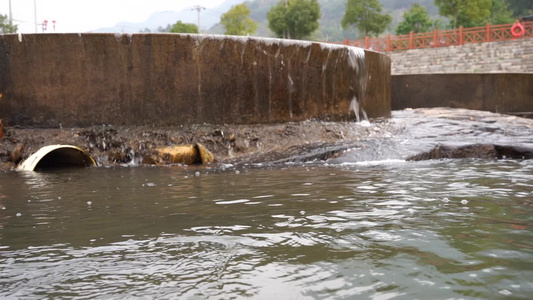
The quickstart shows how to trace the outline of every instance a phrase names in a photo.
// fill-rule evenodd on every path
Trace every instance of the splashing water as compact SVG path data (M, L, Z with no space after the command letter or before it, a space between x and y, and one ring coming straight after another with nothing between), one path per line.
M353 111L355 115L357 123L358 122L360 122L360 118L359 111L360 109L359 104L356 97L353 97L353 98L350 104L350 111Z
M363 126L370 126L370 123L367 115L365 111L361 108L357 99L358 98L354 96L350 104L350 111L354 112L356 118L356 122L359 123ZM360 112L362 114L363 120L361 120Z

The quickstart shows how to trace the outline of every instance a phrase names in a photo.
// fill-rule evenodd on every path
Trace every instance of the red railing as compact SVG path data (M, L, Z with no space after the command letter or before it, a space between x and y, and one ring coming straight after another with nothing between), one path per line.
M341 44L384 52L396 51L413 49L443 47L476 43L501 41L533 38L533 21L521 22L524 29L523 35L517 37L513 36L511 30L514 23L510 24L493 25L489 24L482 27L465 28L461 27L457 29L440 31L436 29L432 32L420 33L415 34L412 32L406 35L391 36L390 34L385 37L371 38L367 37L359 40L349 40L347 39L343 42L334 42L334 44Z

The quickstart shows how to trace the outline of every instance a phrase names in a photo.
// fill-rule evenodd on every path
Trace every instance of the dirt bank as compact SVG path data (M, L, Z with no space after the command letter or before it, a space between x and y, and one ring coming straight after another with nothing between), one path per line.
M70 144L85 150L94 158L99 166L118 166L126 164L166 164L165 158L153 159L157 148L162 147L200 143L213 153L217 163L229 163L236 164L295 161L326 160L334 163L367 160L398 159L410 160L452 158L511 158L526 159L533 158L533 120L518 117L473 110L442 108L395 111L392 118L372 120L370 124L350 122L328 122L314 121L269 125L214 125L210 124L170 127L97 126L88 128L22 128L3 125L4 136L0 141L0 170L9 170L43 146L54 144Z
M153 158L156 148L168 146L200 143L213 153L218 163L235 163L258 162L283 158L301 152L303 148L318 148L386 134L393 129L388 120L376 120L371 128L352 122L344 122L340 123L313 121L270 125L213 125L209 124L171 127L98 126L86 128L25 128L4 126L0 147L0 170L9 170L43 146L54 144L66 144L76 146L88 152L96 161L99 166L111 166L131 163L140 164L155 164ZM165 163L164 159L156 164Z

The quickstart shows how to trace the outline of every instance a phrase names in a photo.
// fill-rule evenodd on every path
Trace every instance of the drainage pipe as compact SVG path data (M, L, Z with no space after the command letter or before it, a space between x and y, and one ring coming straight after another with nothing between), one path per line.
M81 167L96 166L96 164L92 157L76 146L66 145L50 145L41 148L36 152L31 155L17 167L18 170L31 171L38 169L60 168L69 167Z

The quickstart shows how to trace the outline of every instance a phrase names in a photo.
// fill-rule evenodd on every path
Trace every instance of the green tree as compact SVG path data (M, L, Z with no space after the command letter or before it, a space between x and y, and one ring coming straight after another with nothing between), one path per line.
M257 22L253 21L250 17L250 10L246 4L243 3L238 5L233 6L228 12L224 13L221 17L221 24L226 28L225 35L253 35L255 32L258 26Z
M11 23L6 15L1 15L0 13L0 33L5 34L12 33L16 33L18 29L18 26Z
M512 23L516 20L512 17L513 11L509 10L507 2L504 0L491 0L491 4L489 8L489 14L487 17L480 19L473 19L469 16L461 11L457 15L457 26L462 26L466 28L471 27L485 26L488 22L494 25ZM450 27L454 26L450 23Z
M374 35L377 36L386 30L393 18L388 14L382 14L382 5L376 0L348 0L344 16L341 23L343 28L347 28L354 23L362 36L370 36Z
M199 33L199 31L197 25L189 23L184 23L180 21L179 21L173 25L170 30L170 32L175 33Z
M268 26L273 33L278 37L289 38L288 34L289 28L288 30L287 17L288 5L287 5L281 1L267 12Z
M457 28L457 25L464 25L468 22L478 22L487 18L490 16L490 8L493 0L435 0L435 5L438 6L440 15L452 18L453 22L453 29ZM462 24L458 24L458 20L461 21Z
M287 23L289 27L291 34L294 38L299 39L306 37L310 35L319 28L319 20L321 16L321 12L319 3L315 0L291 0L288 11L288 18Z
M433 23L429 16L426 8L417 3L413 3L410 9L403 14L403 19L396 28L396 34L408 34L412 31L416 33L426 32L432 27Z
M531 4L531 0L507 0L508 5L509 3L509 8L513 11L513 15L514 17L518 17L530 15L533 15L533 5Z
M278 4L271 8L267 14L268 25L272 32L278 37L298 39L304 38L310 35L319 28L320 10L320 6L317 0L280 0Z
M492 5L490 11L490 16L487 21L487 22L495 25L512 23L516 20L513 16L513 11L509 9L509 4L504 0L492 0Z

